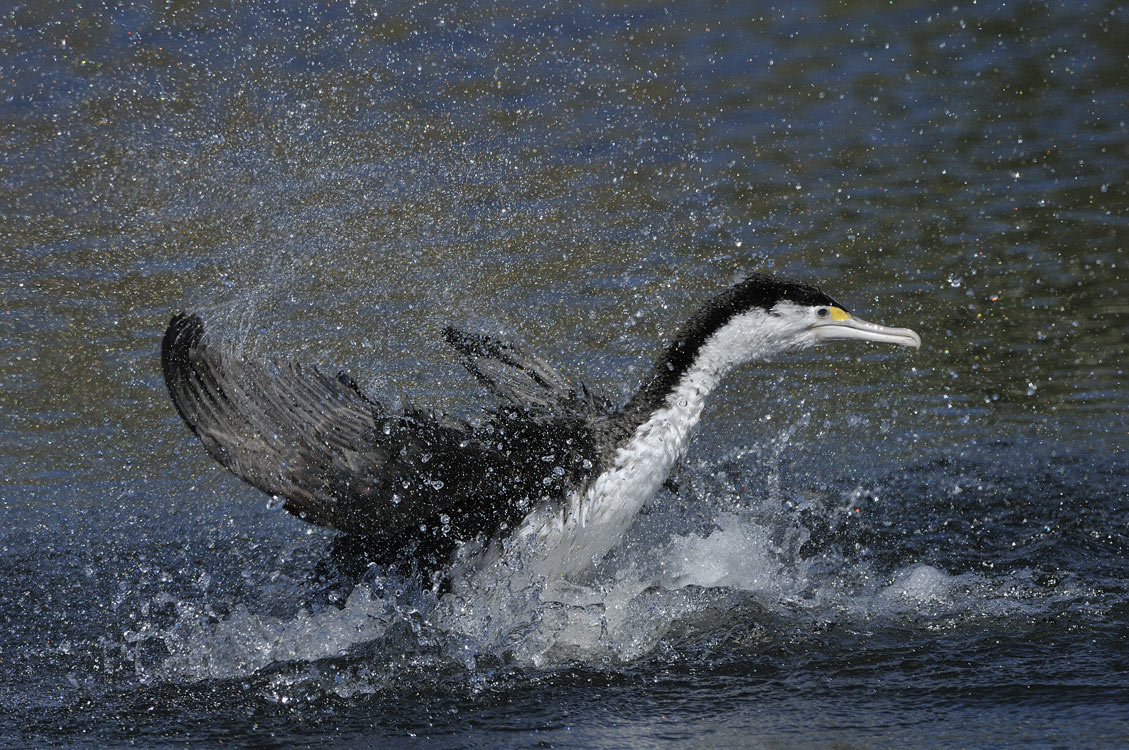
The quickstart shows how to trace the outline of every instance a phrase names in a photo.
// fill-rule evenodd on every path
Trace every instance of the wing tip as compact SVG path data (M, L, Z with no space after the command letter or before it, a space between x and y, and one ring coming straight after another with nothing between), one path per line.
M164 335L161 347L161 367L165 384L173 404L184 421L195 433L197 421L190 412L188 401L188 394L191 389L190 382L197 378L192 363L201 345L204 335L204 322L198 314L185 312L177 312L172 316Z
M477 356L481 354L483 343L483 337L472 334L458 329L450 325L446 325L443 330L443 337L446 342L464 356L471 357Z
M172 317L166 329L162 343L162 363L167 374L169 365L173 364L178 357L185 355L190 351L198 346L204 335L204 324L202 319L197 313L177 312Z

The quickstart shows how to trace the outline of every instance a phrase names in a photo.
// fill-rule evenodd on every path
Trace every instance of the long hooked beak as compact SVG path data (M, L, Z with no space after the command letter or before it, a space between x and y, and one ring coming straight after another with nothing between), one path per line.
M921 346L921 337L912 329L888 327L873 323L851 316L840 308L832 307L829 319L819 320L810 327L818 344L842 340L860 340L881 343L887 343L917 348Z

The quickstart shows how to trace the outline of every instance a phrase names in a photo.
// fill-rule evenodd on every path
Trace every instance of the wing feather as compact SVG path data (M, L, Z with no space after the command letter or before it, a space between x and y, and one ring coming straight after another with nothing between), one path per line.
M608 413L611 403L596 395L582 382L573 383L545 360L511 342L504 342L485 335L469 333L448 326L443 333L446 341L459 352L463 366L498 395L512 404L532 411L531 417L540 421L557 420L564 414L582 418L594 418Z
M309 521L347 532L391 540L440 512L450 503L451 494L436 492L438 474L451 469L451 463L415 463L422 453L462 450L470 460L459 470L465 475L474 463L475 445L467 445L464 424L420 413L389 414L379 403L367 397L345 373L330 376L313 367L292 363L252 364L228 355L206 340L200 317L180 313L171 320L162 344L162 366L167 387L178 412L213 457L234 474L267 493L286 498L285 509Z
M169 324L162 345L162 367L168 391L180 415L208 451L225 468L264 492L285 498L285 509L309 521L365 538L362 547L378 559L393 561L407 549L415 549L414 557L440 566L460 541L490 535L517 523L534 503L548 501L584 484L598 468L600 453L589 415L603 413L606 404L582 385L574 386L543 360L512 345L451 330L447 339L464 355L464 364L512 406L487 410L490 419L472 429L467 423L407 405L394 414L368 396L346 374L328 375L314 367L288 362L249 363L208 342L200 317L178 313Z

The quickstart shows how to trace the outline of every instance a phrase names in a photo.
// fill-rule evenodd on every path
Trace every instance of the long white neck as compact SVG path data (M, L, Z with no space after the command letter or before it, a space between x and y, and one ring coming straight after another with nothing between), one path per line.
M548 576L566 576L585 569L617 545L641 508L659 489L687 447L694 427L698 423L707 397L729 371L742 362L764 358L782 350L787 331L770 316L757 310L734 318L705 341L689 366L653 411L634 430L630 437L617 449L609 466L586 486L572 495L561 507L540 509L527 517L515 538L518 544L533 543L545 545L536 554L538 571Z

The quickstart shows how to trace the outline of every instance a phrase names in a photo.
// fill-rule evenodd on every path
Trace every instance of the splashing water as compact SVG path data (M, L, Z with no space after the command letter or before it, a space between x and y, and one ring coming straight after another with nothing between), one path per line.
M294 616L258 614L243 604L221 619L185 605L171 628L147 630L133 639L159 639L170 655L154 667L138 669L146 680L171 681L241 678L285 664L338 659L387 660L387 654L407 654L473 675L501 663L545 669L575 663L621 663L645 657L670 638L683 638L701 618L749 633L756 631L764 617L801 614L824 621L893 617L959 617L989 610L998 615L1030 609L1030 588L1021 581L995 582L972 574L952 575L927 563L911 562L883 575L869 560L855 558L834 547L812 551L813 533L801 519L814 514L833 523L848 515L866 493L857 486L821 501L788 493L782 456L810 419L806 415L763 444L734 450L720 460L699 461L688 468L687 500L662 492L614 551L595 568L571 579L545 577L536 565L535 548L511 549L487 570L469 572L441 599L415 581L385 577L372 568L340 604L315 611L301 607ZM364 675L335 681L332 690L340 694L372 689L380 664L369 663Z

